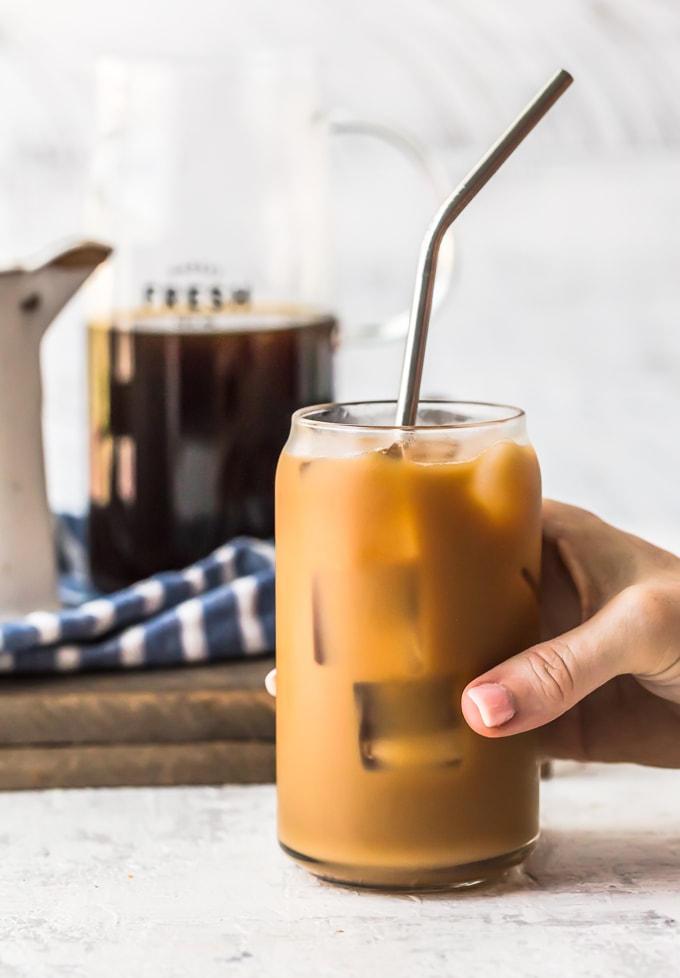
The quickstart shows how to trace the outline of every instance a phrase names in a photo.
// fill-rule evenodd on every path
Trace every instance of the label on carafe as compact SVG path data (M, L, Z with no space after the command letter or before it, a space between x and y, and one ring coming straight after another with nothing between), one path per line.
M158 282L148 283L143 290L142 307L145 312L160 314L171 312L190 315L195 313L212 314L237 307L247 307L251 301L251 289L243 285L227 287L218 279L214 278L209 282L194 280L186 283L170 282Z

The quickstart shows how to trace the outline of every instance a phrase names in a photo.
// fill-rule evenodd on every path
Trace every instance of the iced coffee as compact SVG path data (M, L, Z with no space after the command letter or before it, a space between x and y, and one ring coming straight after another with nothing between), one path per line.
M494 405L421 402L415 428L394 428L394 404L332 405L298 411L278 466L276 492L277 590L277 764L279 840L288 855L320 877L355 885L394 888L449 887L493 878L529 854L538 833L538 769L533 734L490 740L477 735L464 723L459 702L463 688L477 675L539 640L540 474L521 410Z

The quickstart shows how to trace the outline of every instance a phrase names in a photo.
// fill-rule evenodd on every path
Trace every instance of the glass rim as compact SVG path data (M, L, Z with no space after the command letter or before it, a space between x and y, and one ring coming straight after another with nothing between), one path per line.
M419 401L418 410L422 408L442 409L446 407L462 409L486 408L500 412L492 417L453 421L439 424L419 424L402 426L394 423L380 424L338 420L327 420L310 416L335 408L349 409L363 407L375 408L386 407L396 409L397 401L390 399L347 401L331 402L304 407L295 411L292 416L292 424L302 426L309 429L376 432L395 431L445 431L496 426L523 419L527 416L524 410L513 405L487 401L443 399L427 399Z

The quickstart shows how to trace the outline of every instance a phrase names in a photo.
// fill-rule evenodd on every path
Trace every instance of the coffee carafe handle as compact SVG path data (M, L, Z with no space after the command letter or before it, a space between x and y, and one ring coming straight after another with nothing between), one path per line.
M397 150L417 168L432 196L433 206L438 207L451 191L451 184L445 167L439 156L425 146L419 138L405 128L392 122L376 118L360 116L341 110L334 110L327 115L326 119L330 132L339 134L364 135L378 139ZM433 315L442 306L451 288L455 267L455 244L452 232L448 231L443 240L439 254L433 300ZM407 308L379 324L363 326L351 334L351 339L397 339L406 336L410 310Z

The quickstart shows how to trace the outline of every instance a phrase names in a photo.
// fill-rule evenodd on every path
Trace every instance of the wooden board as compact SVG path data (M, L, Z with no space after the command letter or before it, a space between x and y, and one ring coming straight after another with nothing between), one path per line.
M0 790L40 789L66 787L150 786L266 783L275 781L275 749L273 743L215 741L183 744L88 745L41 748L13 748L0 751Z
M0 789L88 786L253 783L275 780L275 720L274 701L263 688L264 677L274 663L271 657L248 661L162 670L33 678L15 677L0 680Z

